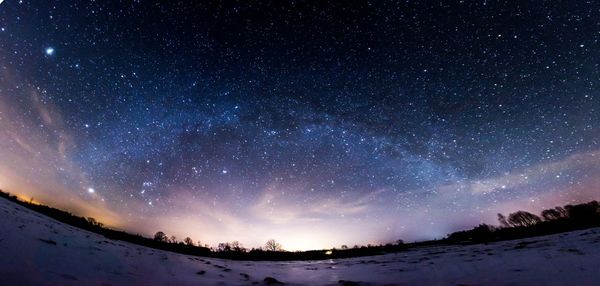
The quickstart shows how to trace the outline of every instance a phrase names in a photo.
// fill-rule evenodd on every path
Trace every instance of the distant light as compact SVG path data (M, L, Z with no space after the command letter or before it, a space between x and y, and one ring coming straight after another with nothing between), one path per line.
M332 255L333 251L331 250L327 250L325 253L325 255Z
M96 192L95 191L93 187L92 189L91 187L87 189L88 193L92 194Z
M46 55L51 56L54 54L55 50L53 47L47 47L45 50Z

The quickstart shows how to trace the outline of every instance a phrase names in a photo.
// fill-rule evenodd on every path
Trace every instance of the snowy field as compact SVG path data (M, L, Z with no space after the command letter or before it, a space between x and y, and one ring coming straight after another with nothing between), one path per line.
M265 262L232 261L189 256L152 249L123 242L109 240L101 236L66 225L0 198L0 284L6 285L262 285L275 282L265 277L271 277L286 284L297 285L358 285L382 285L600 285L600 228L555 235L482 245L420 248L401 253L359 258L321 261Z

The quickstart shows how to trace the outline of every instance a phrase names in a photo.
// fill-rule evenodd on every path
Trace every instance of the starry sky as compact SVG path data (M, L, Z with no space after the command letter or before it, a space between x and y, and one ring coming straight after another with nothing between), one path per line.
M495 223L496 214L522 209L534 212L557 205L600 199L600 3L591 1L74 1L5 0L0 6L0 189L97 219L112 227L149 235L159 230L209 244L237 240L249 247L261 246L269 237L280 241L287 250L318 249L333 246L431 239L484 222Z

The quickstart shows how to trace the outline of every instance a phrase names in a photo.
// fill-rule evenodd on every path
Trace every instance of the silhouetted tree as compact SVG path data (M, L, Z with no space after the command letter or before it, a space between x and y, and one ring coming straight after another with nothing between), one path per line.
M172 235L169 240L168 242L173 243L177 243L177 239L176 236Z
M506 218L503 214L499 213L497 215L499 223L500 223L501 227L510 227L509 223L507 222Z
M518 211L510 214L508 218L508 222L511 226L516 227L527 227L532 226L540 222L541 222L541 220L538 216L528 212L524 211Z
M231 249L232 251L239 252L246 252L246 250L239 241L234 241L230 243Z
M154 240L160 242L168 242L168 240L167 236L164 232L160 231L158 231L154 236Z
M342 245L341 248L343 250L347 250L348 248L348 246L346 245Z
M565 207L559 206L554 208L557 210L560 214L561 212L561 216L566 218L568 217L568 213L566 209L564 208Z
M600 205L597 201L593 201L587 203L575 205L569 205L565 206L569 218L579 224L586 224L598 222L600 219Z
M560 211L557 206L557 208L543 210L541 213L542 218L546 221L551 221L558 220L564 218L565 218L565 213Z
M183 242L187 245L190 246L194 246L194 242L193 241L190 237L186 237Z
M480 224L480 225L472 229L471 233L472 237L472 240L476 241L485 242L489 241L493 239L493 232L495 231L495 227L485 224Z
M217 247L217 251L222 252L226 252L231 251L231 245L227 242L223 242L225 243L219 243Z
M95 226L96 224L97 226L97 221L94 219L96 218L90 217L87 218L88 223Z
M271 239L267 241L265 245L265 250L268 251L274 251L274 252L278 251L282 251L282 245L274 240L275 239Z

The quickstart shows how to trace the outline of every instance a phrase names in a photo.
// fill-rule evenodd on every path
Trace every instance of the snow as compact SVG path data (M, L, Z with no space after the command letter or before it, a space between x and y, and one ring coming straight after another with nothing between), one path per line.
M0 200L0 284L9 285L235 285L264 284L265 277L272 277L282 282L295 285L339 285L340 280L359 282L363 285L393 284L412 285L527 285L531 284L558 285L600 285L600 228L591 229L555 235L494 243L485 245L424 247L394 254L346 259L318 261L266 262L232 261L183 255L111 240L99 235L66 225L3 199Z

